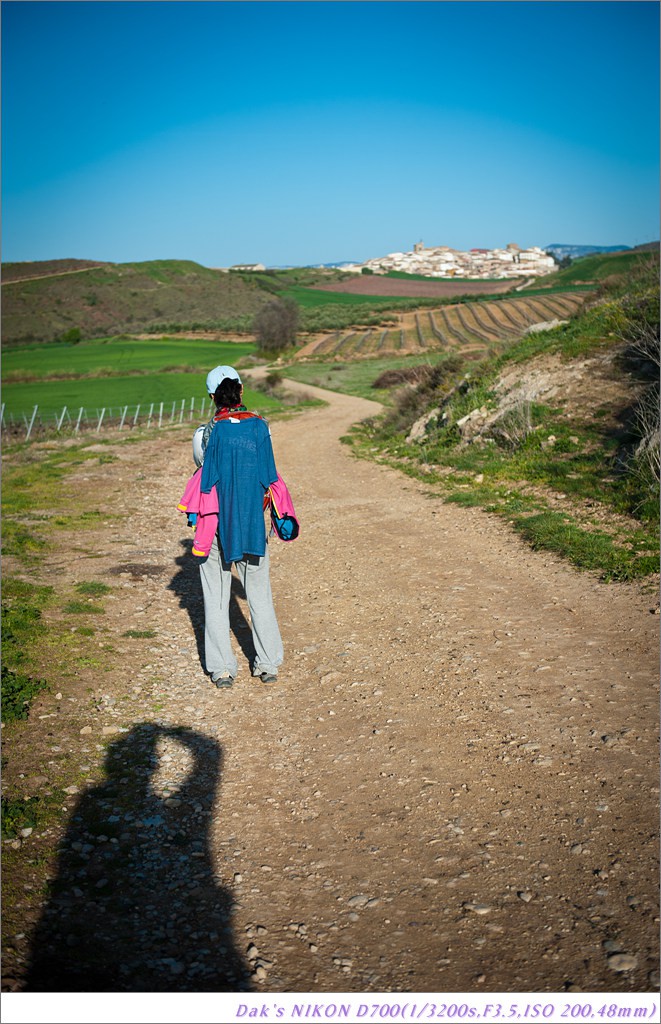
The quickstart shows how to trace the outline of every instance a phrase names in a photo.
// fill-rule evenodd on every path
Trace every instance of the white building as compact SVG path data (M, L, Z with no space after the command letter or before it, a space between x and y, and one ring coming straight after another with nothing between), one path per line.
M503 278L524 276L540 276L553 272L556 268L556 262L538 246L523 250L515 243L510 243L504 248L489 250L478 249L467 252L456 251L447 246L425 247L421 242L416 244L412 252L403 253L397 252L369 260L354 268L360 271L364 267L378 274L394 270L402 272L422 274L439 278L452 277Z

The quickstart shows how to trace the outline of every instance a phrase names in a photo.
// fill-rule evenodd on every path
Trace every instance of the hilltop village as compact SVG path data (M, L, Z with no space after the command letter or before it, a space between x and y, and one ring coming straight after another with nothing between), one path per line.
M522 249L515 243L509 243L504 249L473 249L467 252L459 251L446 246L426 247L419 241L411 252L396 252L358 264L343 267L343 269L382 274L392 270L442 278L462 277L467 278L503 278L546 275L553 272L557 266L553 258L538 247Z

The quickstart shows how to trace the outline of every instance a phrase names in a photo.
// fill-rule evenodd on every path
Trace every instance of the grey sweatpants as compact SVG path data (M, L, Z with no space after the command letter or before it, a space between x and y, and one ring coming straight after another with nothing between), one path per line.
M205 658L207 671L212 675L237 675L238 665L230 640L229 609L231 590L231 563L226 563L216 534L207 560L200 567L205 613ZM260 558L252 556L235 563L238 577L245 590L250 613L252 633L256 656L252 671L255 676L263 672L275 673L283 660L284 651L273 604L270 580L268 542L265 555Z

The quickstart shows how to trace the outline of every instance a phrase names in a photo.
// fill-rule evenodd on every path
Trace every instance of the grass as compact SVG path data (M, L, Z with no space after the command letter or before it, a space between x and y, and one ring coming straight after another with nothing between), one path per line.
M11 349L3 353L2 378L5 385L25 379L40 381L62 376L98 376L106 378L108 374L125 375L136 373L155 374L171 367L198 372L200 379L196 391L204 394L204 379L211 366L227 363L233 366L256 352L255 343L226 343L193 339L167 337L144 339L114 336L85 341L75 344L34 345Z
M194 401L194 415L197 420L204 420L208 411L208 398L200 388L200 373L162 373L151 375L147 378L143 376L116 377L8 385L3 388L3 399L6 404L5 417L12 415L20 418L26 411L30 416L36 404L43 415L61 413L66 404L74 421L81 406L92 416L106 407L106 417L113 409L113 415L118 416L127 405L134 414L137 404L141 405L141 417L146 417L153 402L152 422L158 419L160 402L164 403L163 417L166 423L171 418L173 403L175 407L175 422L179 418L182 400L184 404L184 420L189 417L192 397ZM244 401L254 410L267 415L280 409L280 403L271 396L246 388Z
M75 588L80 594L97 597L104 596L111 592L112 588L106 584L96 581L91 581L77 584Z
M30 670L32 645L42 642L47 630L42 618L42 612L52 599L53 591L51 587L37 586L27 582L9 577L3 581L2 617L2 721L6 723L27 719L30 705L35 696L47 686L46 682Z
M607 581L628 581L657 573L659 568L658 545L656 554L640 555L632 552L630 548L614 541L613 537L598 529L586 530L571 520L570 515L550 510L545 510L529 517L516 516L513 521L514 528L533 548L551 551L569 559L577 568L595 570Z
M292 298L302 308L334 305L367 307L371 310L380 310L384 308L403 309L414 307L427 300L423 298L412 298L393 295L389 296L359 294L351 292L343 292L340 285L337 291L330 291L311 288L297 287L289 287L281 293L282 297ZM432 299L431 302L438 304L439 299Z
M54 812L60 812L63 801L67 798L63 790L56 789L48 793L27 798L21 797L2 797L2 839L14 839L18 837L23 829L30 828L35 829L52 821Z
M86 602L73 600L66 603L63 607L63 611L67 614L104 614L105 610L102 606L93 604L90 602Z
M50 512L70 509L70 497L60 485L68 471L89 461L103 462L103 454L87 450L100 442L96 438L84 440L75 446L37 449L31 446L26 452L22 444L15 449L21 456L15 460L7 458L3 470L2 505L3 519L3 533L8 529L19 536L26 531L32 538L31 544L41 548L42 542L33 530L32 523L37 523L39 528L51 521L49 517L39 516L37 510L44 509ZM102 518L109 518L99 510L86 509L75 516L75 523L81 526L94 525ZM54 525L70 525L71 518L66 516L52 519ZM3 552L16 554L16 551L6 550L3 543Z
M192 399L195 415L202 416L209 402L205 387L206 374L211 366L223 363L240 366L257 351L253 343L224 343L172 338L142 339L111 337L70 345L30 346L3 351L3 399L6 419L30 414L36 404L43 415L60 413L65 405L73 417L82 406L92 415L104 408L113 410L116 416L127 404L134 410L139 403L145 416L152 402L158 416L160 403L164 402L164 417L170 417L175 402L175 418L180 415L182 400L186 419L190 414ZM281 408L275 397L246 388L246 402L257 411L267 414Z
M321 361L293 363L281 369L283 376L308 384L388 404L392 401L391 391L386 388L374 388L373 384L384 372L405 367L424 365L437 365L448 357L443 353L437 351L424 355L417 355L348 361L344 363Z

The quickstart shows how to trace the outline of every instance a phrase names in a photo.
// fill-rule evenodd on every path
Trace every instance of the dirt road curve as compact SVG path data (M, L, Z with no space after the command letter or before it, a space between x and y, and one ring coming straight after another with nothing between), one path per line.
M188 436L166 438L156 460L156 443L117 447L118 463L80 468L74 490L131 516L92 534L95 555L70 563L53 551L49 570L78 579L105 579L117 588L104 616L120 655L117 672L83 679L95 689L97 712L71 723L71 742L94 742L112 722L126 730L109 750L109 783L83 796L67 842L84 841L87 818L117 811L136 750L151 749L150 812L135 806L118 827L132 870L123 916L109 901L94 929L94 942L114 951L119 986L195 990L237 986L262 991L511 991L651 991L658 983L658 751L657 618L649 612L655 600L632 587L602 584L545 554L533 553L488 514L446 506L397 472L354 459L339 439L351 423L376 411L372 403L324 392L329 405L271 425L276 461L293 494L303 525L294 544L271 543L272 582L287 655L278 685L270 689L250 677L246 657L233 691L216 691L200 667L202 612L197 572L185 550L190 536L174 507L192 467ZM60 867L65 895L42 927L41 943L86 971L89 948L72 935L76 894L95 892L88 921L100 905L98 851L68 880L66 854ZM249 653L246 600L238 593L233 616L238 643ZM148 641L122 639L128 628L157 631ZM230 932L223 931L230 898L235 902ZM78 735L89 720L92 735Z

